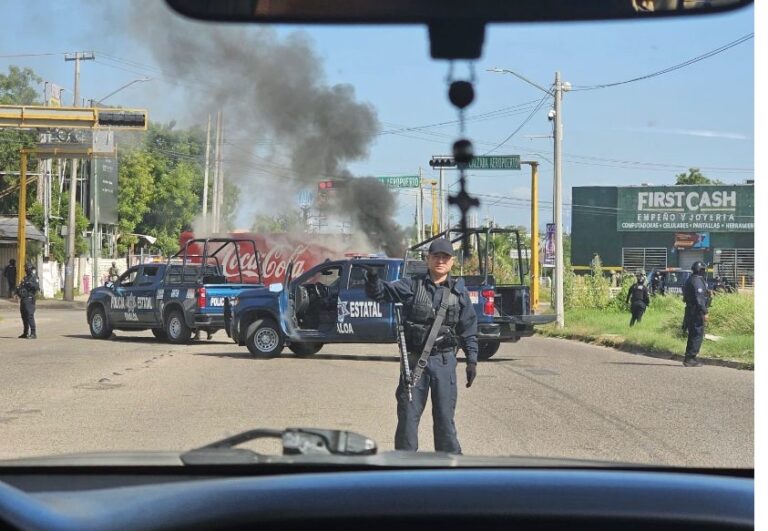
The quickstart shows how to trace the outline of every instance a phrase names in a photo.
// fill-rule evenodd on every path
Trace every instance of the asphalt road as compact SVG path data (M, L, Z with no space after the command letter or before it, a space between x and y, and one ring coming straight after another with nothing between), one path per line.
M395 424L394 392L399 372L396 345L330 345L308 360L295 357L287 349L279 359L254 360L245 349L230 343L222 331L212 340L177 347L156 341L149 332L119 333L110 341L91 340L82 310L38 308L38 341L16 339L21 330L18 315L6 306L0 310L0 458L108 450L186 450L247 429L307 426L352 430L374 438L384 450L392 449ZM463 363L459 367L459 395L456 420L460 440L465 454L550 456L689 466L752 467L754 447L754 372L721 367L684 368L678 363L562 340L536 337L503 346L494 358L479 365L474 387L466 389ZM421 449L432 450L431 417L427 406L421 428ZM259 450L279 452L276 444Z

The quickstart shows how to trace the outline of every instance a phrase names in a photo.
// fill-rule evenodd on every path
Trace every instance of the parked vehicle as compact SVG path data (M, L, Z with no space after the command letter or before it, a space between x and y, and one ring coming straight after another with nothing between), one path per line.
M213 333L224 328L224 307L228 300L236 296L242 291L261 284L245 281L241 265L240 245L250 244L257 267L260 273L258 253L254 241L234 238L190 239L180 251L165 263L142 264L131 267L116 280L92 291L88 300L86 314L92 337L99 339L110 339L114 330L138 331L150 329L155 337L174 343L184 343L198 330ZM221 258L229 247L233 247L239 282L234 282L225 273ZM199 247L202 253L194 252Z
M274 283L269 286L245 290L231 301L231 324L227 327L236 343L246 346L254 356L277 356L285 346L298 355L316 354L326 343L394 343L396 339L394 304L369 300L364 291L365 278L363 265L375 268L383 280L392 281L407 275L423 273L427 270L422 260L391 258L372 255L324 262L295 279L291 278L291 264L286 284ZM496 353L501 342L515 342L534 333L534 326L554 321L554 316L531 314L529 288L523 284L497 285L492 274L493 265L487 236L501 233L515 235L520 249L518 232L511 229L484 228L471 230L478 243L478 256L482 257L484 275L463 275L478 318L479 357L486 360ZM454 230L434 237L449 235L457 242L462 237ZM428 245L431 239L410 248L414 253Z

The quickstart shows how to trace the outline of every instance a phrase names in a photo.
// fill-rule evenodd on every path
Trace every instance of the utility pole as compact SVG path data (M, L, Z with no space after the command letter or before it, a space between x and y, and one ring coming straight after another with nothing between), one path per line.
M207 233L208 229L207 221L208 201L208 191L209 171L210 149L211 117L209 113L208 119L206 141L205 163L204 172L204 182L202 204L202 217L203 231Z
M554 176L555 185L554 195L555 249L555 307L557 328L562 329L564 325L564 267L563 244L562 197L562 92L570 90L570 83L561 83L560 72L555 73L554 115L554 157L555 161Z
M219 173L218 177L219 181L216 200L217 204L217 222L216 220L217 233L222 230L221 220L223 213L224 187L224 170L222 162L222 157L224 138L223 119L223 115L220 111L219 115L220 117L220 136L219 138L220 146L218 154L219 160Z
M214 233L218 231L218 206L217 202L219 181L220 161L220 145L221 123L221 113L217 111L214 159L214 174L213 179L212 202L211 213L212 211L211 230Z
M69 191L70 195L67 228L67 247L65 273L64 300L69 301L74 301L74 270L75 260L76 224L76 199L78 164L78 159L72 159L71 163L70 186ZM65 54L65 61L75 61L75 71L73 103L73 107L78 107L80 96L80 60L95 60L95 55L91 52L75 52L74 54Z
M439 223L438 227L440 231L444 230L444 168L441 166L439 170Z
M423 213L422 174L422 169L423 168L419 167L419 184L417 193L416 197L417 225L417 232L416 237L419 242L423 241Z

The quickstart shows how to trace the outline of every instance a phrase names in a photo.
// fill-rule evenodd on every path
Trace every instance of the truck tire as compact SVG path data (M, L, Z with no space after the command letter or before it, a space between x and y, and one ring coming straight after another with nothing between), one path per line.
M262 358L269 357L274 357L280 354L283 348L284 342L282 333L277 323L272 318L265 318L261 319L257 319L248 326L245 337L246 341L246 346L253 356Z
M164 324L164 329L168 342L176 344L181 344L189 342L191 335L191 330L186 323L182 312L177 309L169 311Z
M323 347L323 343L315 343L311 342L303 343L294 343L289 344L289 349L298 356L310 356L316 354Z
M167 340L167 335L165 330L160 328L153 328L151 330L154 337L160 340Z
M500 342L496 341L479 341L478 358L481 360L486 360L490 358L497 353L500 346Z
M89 326L92 337L98 339L107 339L111 336L113 331L107 320L103 307L96 305L89 315Z

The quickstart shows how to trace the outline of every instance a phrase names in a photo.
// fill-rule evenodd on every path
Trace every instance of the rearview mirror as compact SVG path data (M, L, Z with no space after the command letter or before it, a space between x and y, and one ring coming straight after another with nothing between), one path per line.
M699 14L721 12L753 4L752 0L710 0L706 1L652 0L633 0L593 2L566 0L483 0L461 1L431 0L325 0L321 2L314 0L230 0L223 2L204 0L166 0L167 4L179 13L192 18L207 20L251 22L306 23L429 23L473 20L483 22L528 22L589 20L635 18L656 18L660 16Z

